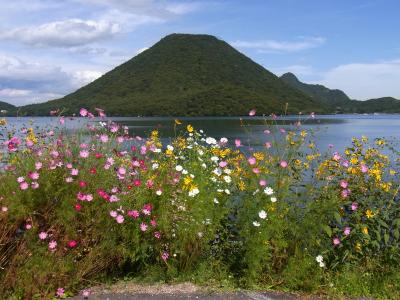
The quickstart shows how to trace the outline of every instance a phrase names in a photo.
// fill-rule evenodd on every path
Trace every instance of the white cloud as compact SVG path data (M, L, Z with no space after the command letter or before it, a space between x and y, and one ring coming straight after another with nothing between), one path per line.
M76 70L65 70L60 67L34 62L28 62L16 57L0 54L0 101L5 101L17 105L22 105L35 102L41 102L61 97L91 82L101 76L102 72L91 70L85 70L80 68Z
M231 43L232 46L240 48L254 49L262 53L287 52L295 52L317 47L325 43L326 39L322 37L303 37L296 41L282 41L270 40L248 41L242 41L240 40L232 42Z
M385 61L373 63L355 63L340 65L326 72L321 79L314 83L322 84L330 88L340 89L346 92L351 99L363 100L387 96L391 96L400 99L400 59L397 60Z
M37 46L66 47L70 47L88 44L94 42L111 38L113 36L120 31L120 25L114 22L101 20L100 21L75 19L70 19L66 20L47 23L37 26L22 27L9 30L3 30L0 34L0 39L5 39L17 41L30 45Z

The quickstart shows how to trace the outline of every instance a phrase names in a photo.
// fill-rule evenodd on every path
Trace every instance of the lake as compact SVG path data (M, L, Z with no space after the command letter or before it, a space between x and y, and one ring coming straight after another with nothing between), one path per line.
M322 150L327 149L329 144L333 144L336 150L343 150L345 146L350 145L352 137L359 137L363 135L367 136L372 139L379 137L384 137L391 140L400 139L400 115L383 115L326 115L316 116L314 120L308 116L302 116L300 119L303 128L313 130L315 133L317 145ZM183 117L178 119L183 123L177 127L183 129L186 124L191 124L198 130L202 129L208 135L217 138L225 137L232 141L236 138L241 139L244 144L248 144L255 147L261 146L266 139L264 132L266 128L263 117ZM156 128L160 131L160 135L164 141L168 140L175 135L174 126L174 122L175 118L169 117L112 117L111 119L128 126L131 133L135 135L143 136L147 135ZM9 125L18 127L25 126L32 126L28 124L34 119L34 126L58 125L58 119L50 117L37 117L33 118L7 118ZM277 119L278 127L288 127L299 120L299 116L289 116ZM66 119L66 128L71 129L78 128L83 126L87 119L79 118L72 120Z

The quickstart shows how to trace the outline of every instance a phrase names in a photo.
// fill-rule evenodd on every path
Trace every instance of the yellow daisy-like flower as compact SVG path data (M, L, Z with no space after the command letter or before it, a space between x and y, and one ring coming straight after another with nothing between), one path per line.
M365 227L362 229L362 232L366 235L368 235L368 229L369 228Z
M181 125L182 123L180 120L176 119L174 121L176 125Z
M190 133L192 133L194 130L193 126L189 124L188 126L187 124L187 131Z
M368 209L367 209L365 213L365 214L368 219L374 217L374 214L372 210Z
M360 242L357 242L355 246L355 250L358 252L361 252L361 249L362 247Z
M257 160L261 161L262 160L265 158L264 154L261 152L257 152L253 153L253 155L256 159Z
M389 173L392 177L393 176L397 173L395 170L390 170Z
M239 184L238 188L240 189L238 190L244 191L246 187L245 183L242 181L240 181Z
M184 185L188 185L191 184L192 180L193 179L189 176L186 176L184 179Z

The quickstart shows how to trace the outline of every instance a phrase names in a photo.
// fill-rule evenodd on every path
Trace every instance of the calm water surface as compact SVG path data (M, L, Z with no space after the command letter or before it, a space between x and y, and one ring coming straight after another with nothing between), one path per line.
M363 135L367 136L372 139L378 137L383 137L395 140L400 138L400 115L326 115L322 116L316 116L315 120L308 117L301 117L302 128L314 130L317 144L322 150L327 148L329 144L333 144L336 150L341 150L350 143L352 137L359 137ZM226 137L232 141L236 138L240 138L243 142L256 147L262 145L268 138L263 131L267 128L262 117L246 117L242 118L242 123L239 117L193 117L188 118L179 118L183 125L177 128L185 128L182 126L191 123L197 130L202 129L209 136L217 138ZM165 141L175 136L174 125L174 118L166 117L116 117L111 119L128 126L131 133L135 135L145 136L156 128L160 131L160 134ZM35 126L41 127L46 125L53 126L58 125L57 118L45 117L38 117L36 118L8 118L9 125L19 127L28 126L32 119ZM300 117L294 116L292 117L288 116L277 120L279 128L284 127L288 127L298 121ZM72 120L66 119L66 128L73 129L83 127L85 123L85 119L80 118Z

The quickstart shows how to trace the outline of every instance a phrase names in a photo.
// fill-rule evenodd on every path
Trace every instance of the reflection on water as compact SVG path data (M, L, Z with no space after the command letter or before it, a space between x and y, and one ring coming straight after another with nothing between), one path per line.
M134 135L147 136L153 129L158 129L164 141L168 140L178 134L180 130L184 129L186 124L191 124L198 130L202 129L207 135L217 138L226 137L232 141L236 138L241 139L244 143L256 147L264 143L271 138L264 134L267 125L272 123L271 118L255 117L201 117L179 118L183 125L175 126L174 118L166 117L116 117L112 119L129 127L130 133ZM291 116L280 118L275 121L279 127L286 128L300 121L302 124L302 128L315 131L317 145L323 150L327 148L329 144L333 144L337 150L341 150L350 143L352 137L358 137L365 135L372 139L379 137L385 137L391 139L399 138L400 132L400 115L326 115L324 116L317 116L313 119L308 116ZM57 118L45 117L38 117L36 118L7 118L9 125L18 128L25 126L28 127L60 126ZM63 128L70 130L84 127L87 121L81 118L75 119L67 119ZM4 128L0 133L5 134ZM34 124L29 122L34 119ZM96 120L90 122L96 122Z

